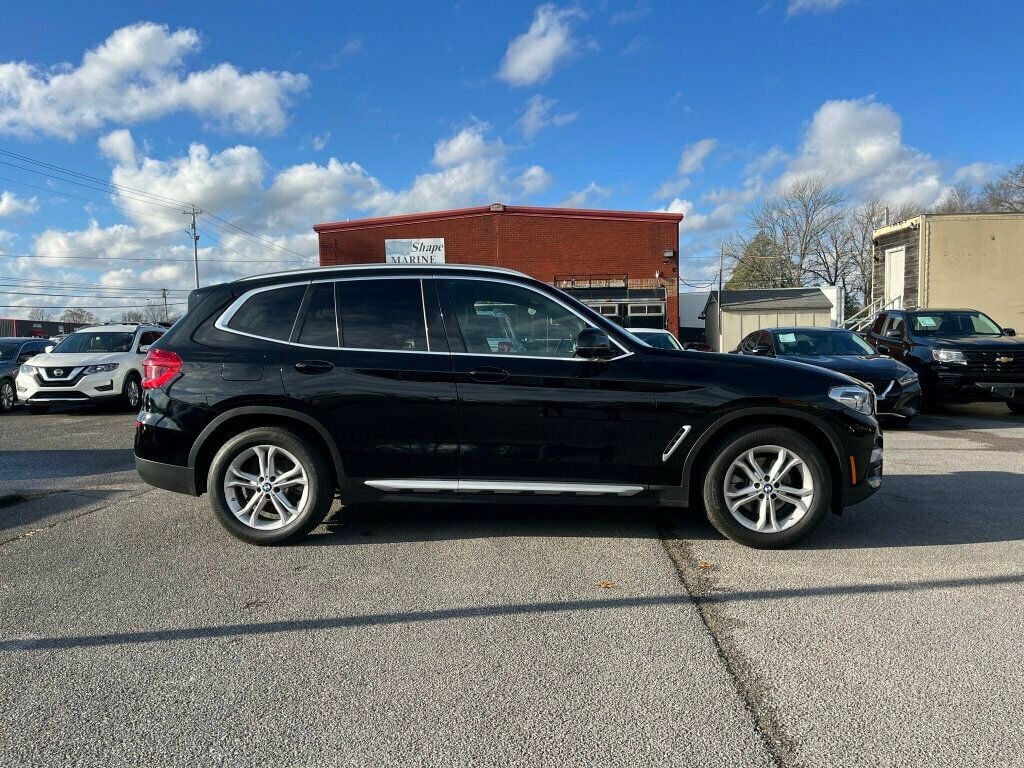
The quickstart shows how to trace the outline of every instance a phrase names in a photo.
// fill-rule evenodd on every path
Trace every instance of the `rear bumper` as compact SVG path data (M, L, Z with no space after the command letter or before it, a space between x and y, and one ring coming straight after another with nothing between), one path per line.
M159 488L175 492L194 496L197 495L192 471L186 466L180 466L142 459L136 456L136 468L139 475L146 483Z

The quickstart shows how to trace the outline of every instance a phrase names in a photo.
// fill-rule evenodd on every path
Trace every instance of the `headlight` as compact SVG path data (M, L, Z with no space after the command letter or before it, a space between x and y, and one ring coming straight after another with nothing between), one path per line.
M83 375L111 372L117 369L119 364L117 363L110 363L108 364L104 364L89 366L84 370Z
M963 352L958 350L935 349L931 352L933 360L943 363L960 364L966 365L967 361Z
M27 375L34 375L37 371L36 367L28 364L23 364L20 368L20 373Z
M867 415L874 415L874 399L871 393L863 387L852 385L845 385L831 388L828 393L830 398L854 410Z
M918 382L918 377L916 373L912 371L909 371L897 380L901 386L906 386Z

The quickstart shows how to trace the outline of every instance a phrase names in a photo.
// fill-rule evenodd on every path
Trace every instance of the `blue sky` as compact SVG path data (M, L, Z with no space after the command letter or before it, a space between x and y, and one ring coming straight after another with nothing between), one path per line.
M0 149L140 191L112 197L101 182L73 185L59 172L4 154L0 168L0 305L106 305L105 316L164 287L180 291L191 286L191 250L177 202L195 202L218 217L200 220L203 282L307 263L316 253L314 222L493 202L680 211L684 276L700 279L713 273L714 242L742 223L746 208L790 178L822 173L855 198L874 193L930 204L958 180L977 184L1024 159L1021 45L1024 40L1024 7L1015 2L947 3L868 0L775 0L768 2L601 0L549 4L463 2L288 3L218 2L200 9L162 3L12 4L0 34ZM0 307L0 316L20 316L27 310Z

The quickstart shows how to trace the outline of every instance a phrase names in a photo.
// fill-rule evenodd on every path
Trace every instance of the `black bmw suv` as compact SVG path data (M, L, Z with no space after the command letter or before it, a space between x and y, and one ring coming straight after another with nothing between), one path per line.
M561 291L514 271L468 266L375 266L307 270L257 277L195 290L189 298L189 311L148 353L135 445L138 472L154 486L194 495L208 493L215 515L230 533L253 544L279 544L304 536L322 521L337 495L347 504L400 500L475 500L704 507L714 527L733 540L755 547L789 546L807 535L832 511L863 500L881 485L882 444L872 393L845 375L798 363L653 348Z
M1012 328L1003 328L982 312L970 309L921 309L912 311L891 310L878 314L866 336L868 342L879 352L906 364L918 374L926 406L933 407L944 402L1003 401L1013 413L1024 413L1024 343Z

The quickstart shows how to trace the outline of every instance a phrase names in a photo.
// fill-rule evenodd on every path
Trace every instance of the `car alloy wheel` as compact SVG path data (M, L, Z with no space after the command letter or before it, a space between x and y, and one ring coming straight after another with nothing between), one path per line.
M126 398L129 408L134 409L138 409L141 397L141 392L140 383L136 378L132 377L126 382Z
M276 530L288 526L300 516L309 502L309 481L306 470L295 456L286 449L273 445L255 445L244 449L233 458L223 478L223 493L229 509L239 521L248 527L258 530Z
M4 381L0 383L0 412L6 412L11 410L13 406L15 398L15 392L13 384L9 381Z
M792 450L776 445L765 445L752 448L740 454L730 465L725 474L724 495L729 512L735 521L749 530L765 534L776 534L791 528L807 515L815 499L815 490L813 476L805 461Z

